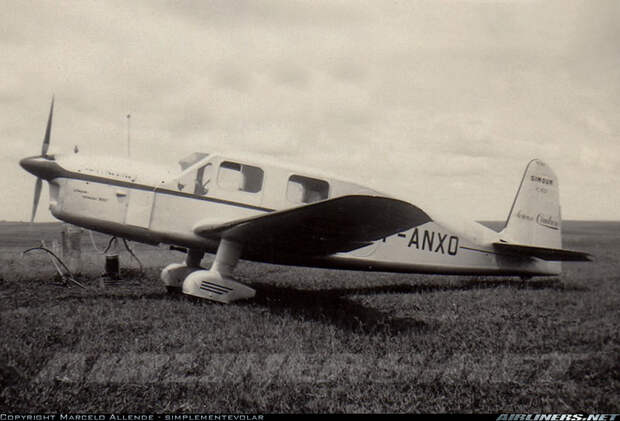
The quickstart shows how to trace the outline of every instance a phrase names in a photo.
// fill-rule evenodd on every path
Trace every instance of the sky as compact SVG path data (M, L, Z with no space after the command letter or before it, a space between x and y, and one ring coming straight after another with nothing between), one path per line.
M620 212L620 1L385 1L381 0L165 1L152 0L60 1L6 0L0 4L0 135L4 146L0 155L0 189L3 193L0 220L29 220L35 179L17 165L20 158L40 153L51 96L56 96L50 153L71 153L75 144L83 154L127 155L127 114L131 114L131 158L174 167L180 159L194 151L242 151L328 172L418 204L457 211L464 217L477 220L505 220L526 164L535 157L546 161L558 174L563 219L619 220ZM36 221L52 221L45 186Z

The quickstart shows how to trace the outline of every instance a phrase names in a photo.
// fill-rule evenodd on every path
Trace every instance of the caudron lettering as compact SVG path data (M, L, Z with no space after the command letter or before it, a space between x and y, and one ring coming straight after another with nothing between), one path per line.
M551 216L542 214L538 214L536 218L536 222L540 225L545 227L548 228L556 230L560 229L560 223Z

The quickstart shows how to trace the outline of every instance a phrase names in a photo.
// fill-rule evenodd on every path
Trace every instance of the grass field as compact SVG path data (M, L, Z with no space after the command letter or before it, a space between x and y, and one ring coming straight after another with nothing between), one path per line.
M135 251L147 266L143 275L125 253L121 255L124 277L120 285L101 287L104 256L95 252L86 234L83 243L85 267L80 279L88 288L59 286L47 255L35 252L21 256L24 249L59 237L59 224L0 223L0 322L2 338L0 349L0 407L1 411L176 412L425 412L620 413L620 222L566 222L564 228L564 247L593 253L595 263L565 263L563 278L533 280L370 273L286 267L241 262L236 277L258 290L255 300L226 306L166 293L158 274L167 263L183 260L182 253L136 244ZM100 249L106 242L103 236L94 237Z

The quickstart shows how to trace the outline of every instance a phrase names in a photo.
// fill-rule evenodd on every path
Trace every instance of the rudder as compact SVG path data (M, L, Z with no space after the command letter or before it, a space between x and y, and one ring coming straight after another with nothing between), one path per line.
M551 168L542 161L535 159L528 163L505 225L500 234L503 241L531 246L560 249L562 241L561 226L561 210L559 200L559 187L557 177Z

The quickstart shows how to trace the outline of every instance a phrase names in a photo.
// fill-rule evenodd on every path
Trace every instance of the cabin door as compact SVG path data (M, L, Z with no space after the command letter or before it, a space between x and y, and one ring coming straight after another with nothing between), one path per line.
M154 200L154 191L150 190L146 190L130 189L129 198L125 222L126 224L149 229Z

